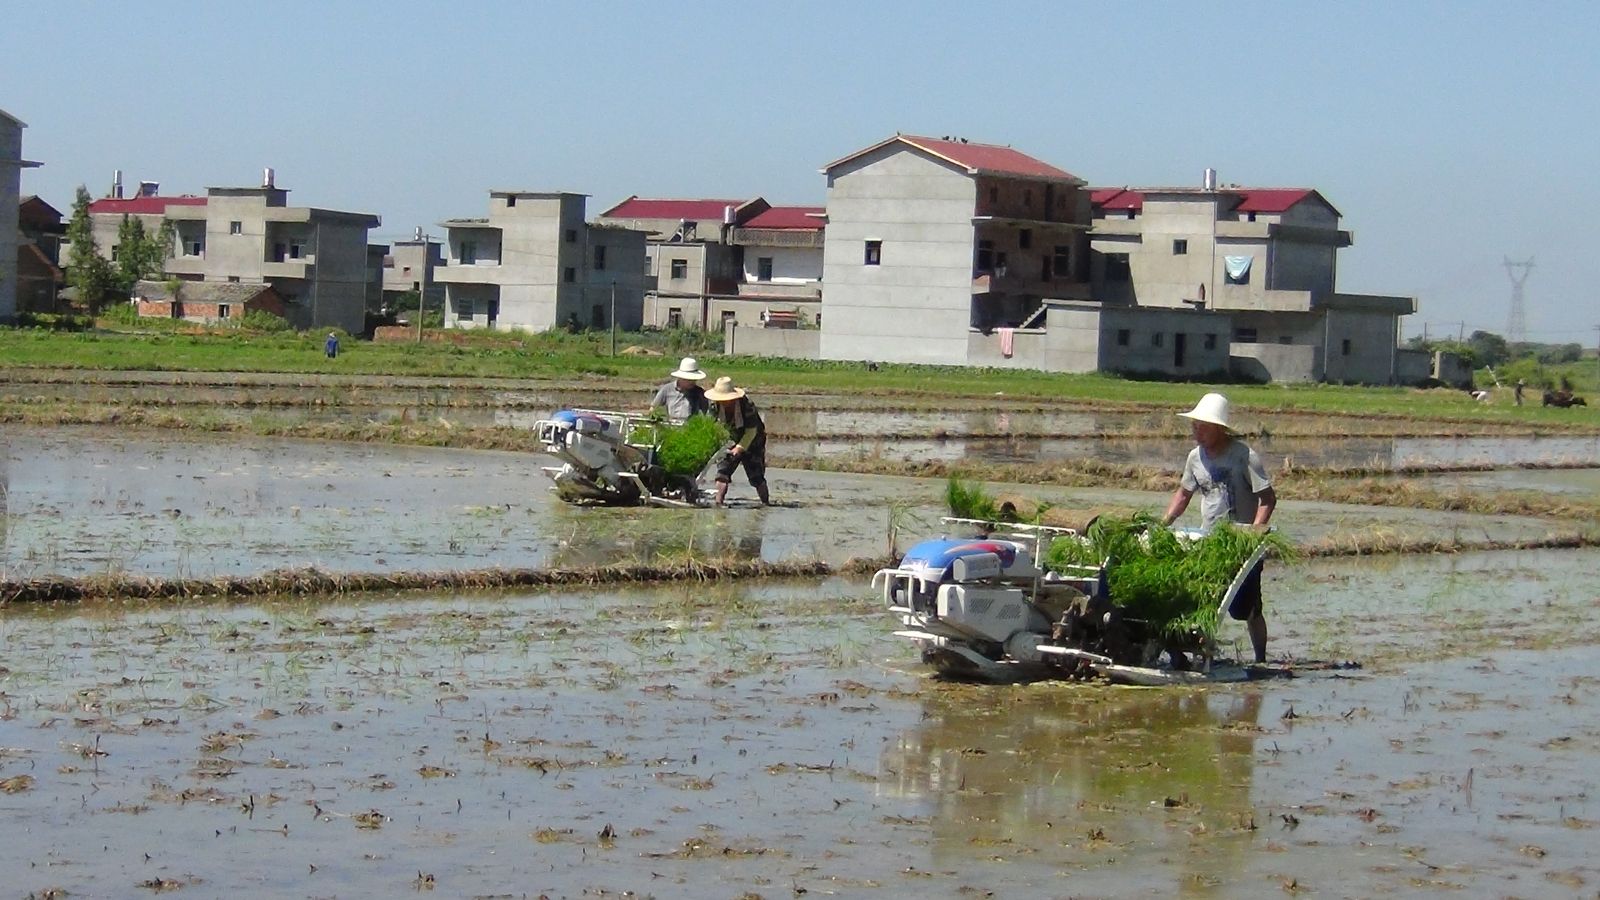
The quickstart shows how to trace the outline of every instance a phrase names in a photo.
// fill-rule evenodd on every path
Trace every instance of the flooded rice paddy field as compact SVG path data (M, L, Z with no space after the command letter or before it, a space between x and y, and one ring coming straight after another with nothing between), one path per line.
M258 602L7 607L0 618L0 802L10 823L0 862L15 893L112 898L175 889L179 896L371 896L435 890L442 896L1072 896L1297 894L1557 897L1594 894L1600 878L1592 850L1600 816L1592 761L1600 750L1600 682L1592 666L1600 625L1592 574L1600 554L1580 551L1327 561L1268 569L1266 588L1277 653L1296 659L1361 660L1366 668L1207 689L1134 689L1072 684L969 686L930 680L860 579L732 585Z
M892 524L900 549L918 537L938 532L944 485L938 480L777 470L769 476L779 507L700 510L574 508L557 500L540 468L556 461L534 454L83 427L9 428L0 437L0 581L62 576L130 575L169 578L208 578L312 567L325 572L416 572L643 563L658 564L725 558L839 563L888 553ZM1423 534L1460 540L1541 538L1558 527L1540 519L1287 501L1278 520L1295 540L1315 541L1358 533ZM1106 489L1012 488L1019 493L1071 508L1164 508L1166 494ZM729 496L749 501L752 494L740 475Z

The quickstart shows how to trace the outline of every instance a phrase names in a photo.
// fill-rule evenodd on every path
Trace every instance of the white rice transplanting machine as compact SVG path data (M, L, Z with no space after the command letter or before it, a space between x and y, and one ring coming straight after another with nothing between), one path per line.
M719 461L722 450L694 477L669 473L656 460L660 435L677 424L643 415L611 411L567 409L535 423L537 438L547 452L563 462L559 467L543 467L562 500L577 504L616 505L626 506L647 505L689 508L711 505L712 493L700 487L702 475Z
M906 553L898 566L877 571L872 584L904 627L893 633L919 645L923 660L945 675L999 681L1036 677L1102 677L1121 683L1156 684L1242 680L1250 675L1238 666L1213 666L1217 647L1209 637L1196 633L1176 638L1130 615L1110 601L1107 574L1111 560L1061 573L1046 572L1038 565L1043 553L1057 537L1080 538L1077 530L1052 526L996 524L972 519L945 518L941 521L979 535L975 537L943 537L921 541ZM1222 616L1267 548L1265 544L1241 565L1218 606ZM1175 667L1170 660L1187 660L1191 652L1200 659L1194 669ZM1159 665L1164 651L1170 662Z

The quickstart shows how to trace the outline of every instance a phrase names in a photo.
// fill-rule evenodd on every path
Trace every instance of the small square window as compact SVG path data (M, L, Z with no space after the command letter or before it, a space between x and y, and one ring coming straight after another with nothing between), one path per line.
M1236 328L1234 334L1234 341L1240 343L1256 343L1258 339L1257 329L1249 327Z
M225 319L230 318L231 312L231 308L229 304L218 304L218 319Z
M1247 213L1247 221L1252 222L1257 221L1257 213L1253 212Z
M1163 347L1164 343L1164 334L1160 332L1156 332L1151 335L1151 346L1157 348Z
M229 225L229 231L230 235L242 235L242 221L231 221Z
M687 277L687 260L682 258L675 258L670 261L670 277L673 279L682 279Z
M576 229L565 229L565 241L568 243L576 243L577 239L577 233Z
M564 267L563 280L567 283L574 283L576 280L576 271L575 267Z
M1343 356L1347 356L1351 355L1352 343L1350 339L1342 339L1341 344L1341 351Z
M509 209L516 206L517 197L514 194L506 197L506 205Z
M1175 239L1172 243L1172 251L1173 255L1186 255L1188 248L1187 239Z
M757 261L757 280L761 282L771 282L773 278L773 271L774 257L759 257Z
M1292 345L1294 342L1292 336L1286 335L1280 335L1277 342L1281 345Z
M1217 341L1218 335L1214 333L1209 333L1205 335L1204 344L1204 349L1209 350L1215 350L1217 347Z
M474 315L474 307L472 299L461 299L456 302L457 309L456 314L458 319L471 319Z
M877 240L869 240L865 242L864 257L864 265L871 266L877 266L881 264L882 242Z
M1018 233L1018 245L1020 249L1027 249L1031 248L1031 238L1032 236L1031 229L1021 229Z
M1131 339L1131 333L1130 329L1119 329L1116 333L1116 342L1118 346L1129 346Z

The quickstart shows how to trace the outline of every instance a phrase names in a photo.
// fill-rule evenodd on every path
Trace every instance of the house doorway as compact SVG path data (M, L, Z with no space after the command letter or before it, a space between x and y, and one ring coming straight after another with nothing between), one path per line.
M1186 334L1182 333L1175 333L1174 338L1174 353L1173 364L1175 368L1180 370L1184 368L1186 359Z

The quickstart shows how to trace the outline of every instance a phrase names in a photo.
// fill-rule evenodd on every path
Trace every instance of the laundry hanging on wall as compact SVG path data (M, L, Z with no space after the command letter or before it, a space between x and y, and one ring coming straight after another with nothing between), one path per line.
M1254 256L1225 256L1224 261L1226 274L1228 283L1235 284L1243 284L1248 283L1249 275Z

